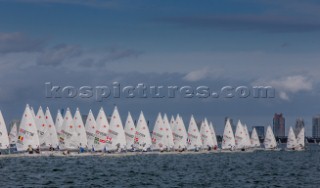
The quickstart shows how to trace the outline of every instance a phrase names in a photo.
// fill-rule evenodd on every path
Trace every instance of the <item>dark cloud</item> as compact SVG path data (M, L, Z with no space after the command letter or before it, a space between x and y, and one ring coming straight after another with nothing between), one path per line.
M42 54L40 56L37 61L37 65L53 66L53 67L61 65L65 60L68 60L72 58L81 56L83 52L83 51L80 46L76 45L73 45L62 44L55 46L52 48L47 50Z
M75 5L86 6L90 7L101 8L108 8L115 7L116 3L114 1L110 0L9 0L11 1L5 0L0 0L0 1L11 2L27 3L50 4L58 4Z
M193 27L205 27L217 29L222 29L232 31L247 30L251 31L274 32L303 32L320 31L320 22L316 19L309 20L311 19L304 20L294 17L281 16L277 15L214 15L212 16L196 16L174 17L169 17L158 19L161 21Z
M7 53L27 52L33 52L40 51L44 48L46 44L46 40L44 39L40 39L32 38L23 34L24 33L15 32L13 33L0 33L0 53L4 54Z

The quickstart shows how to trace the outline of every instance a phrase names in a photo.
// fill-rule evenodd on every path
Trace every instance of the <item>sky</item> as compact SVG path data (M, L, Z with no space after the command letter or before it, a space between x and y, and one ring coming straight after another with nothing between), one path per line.
M319 85L320 55L320 1L276 0L229 0L225 1L163 0L148 1L142 0L0 0L0 108L6 121L20 118L27 103L35 108L49 106L54 115L58 109L70 107L73 113L78 106L84 115L91 109L96 114L101 106L110 115L116 104L124 121L129 110L136 120L141 110L152 125L159 111L171 115L181 114L187 126L192 113L198 121L206 117L214 124L218 134L222 134L225 116L229 116L236 120L240 119L250 127L271 125L274 113L283 113L286 119L286 128L294 126L296 118L301 117L305 120L307 135L311 135L312 116L320 113L320 89ZM143 83L148 85L207 86L218 90L224 86L247 86L266 85L274 87L276 92L275 98L256 99L251 97L243 99L237 98L167 98L157 99L151 98L145 99L109 98L99 102L92 99L71 98L45 98L45 82L63 86L71 85L79 87L85 85L95 86L102 85L110 86L114 82L119 82L122 86Z

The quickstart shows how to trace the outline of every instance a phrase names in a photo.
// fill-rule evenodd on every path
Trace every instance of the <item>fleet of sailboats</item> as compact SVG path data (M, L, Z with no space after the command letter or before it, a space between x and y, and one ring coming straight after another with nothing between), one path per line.
M253 151L257 149L262 149L259 137L255 128L253 128L250 136L247 125L238 120L235 133L228 118L226 122L221 143L221 149L219 149L217 138L213 124L206 119L206 118L198 124L192 114L187 128L181 116L171 117L170 122L167 115L159 113L157 117L151 134L149 130L149 125L142 111L136 123L129 111L124 127L117 107L115 107L109 121L102 107L96 118L90 109L84 123L78 107L73 117L70 110L71 109L67 109L64 116L58 111L54 122L48 106L45 111L40 107L36 115L31 107L27 104L19 124L14 123L9 134L3 117L0 110L0 149L7 149L14 146L18 152L22 152L37 149L41 151L51 150L66 151L117 152L131 152L138 151L142 152L153 151L167 152L172 151L215 151L228 152ZM305 150L305 130L303 127L296 136L293 130L290 126L287 143L286 150L295 151ZM263 145L265 150L270 150L279 151L279 149L274 135L270 125L268 125Z

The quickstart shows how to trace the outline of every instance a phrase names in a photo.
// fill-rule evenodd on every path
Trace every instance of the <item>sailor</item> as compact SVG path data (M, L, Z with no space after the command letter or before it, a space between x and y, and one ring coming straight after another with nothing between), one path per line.
M84 151L84 147L83 149L81 142L79 148L79 153L83 153Z
M50 143L49 150L49 151L53 151L54 150L51 144Z
M27 149L27 151L29 154L33 154L33 149L30 144Z
M37 154L40 154L40 147L38 145L35 151Z

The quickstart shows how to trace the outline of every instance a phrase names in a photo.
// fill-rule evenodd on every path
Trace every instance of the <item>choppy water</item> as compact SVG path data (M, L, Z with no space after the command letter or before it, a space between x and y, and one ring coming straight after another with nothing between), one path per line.
M320 146L309 146L309 150L302 152L266 152L242 153L226 153L192 154L160 155L152 154L118 157L95 156L79 157L34 157L0 158L0 187L14 187L18 186L29 187L52 187L56 186L75 187L83 186L90 187L139 187L143 186L154 187L263 187L320 187Z

